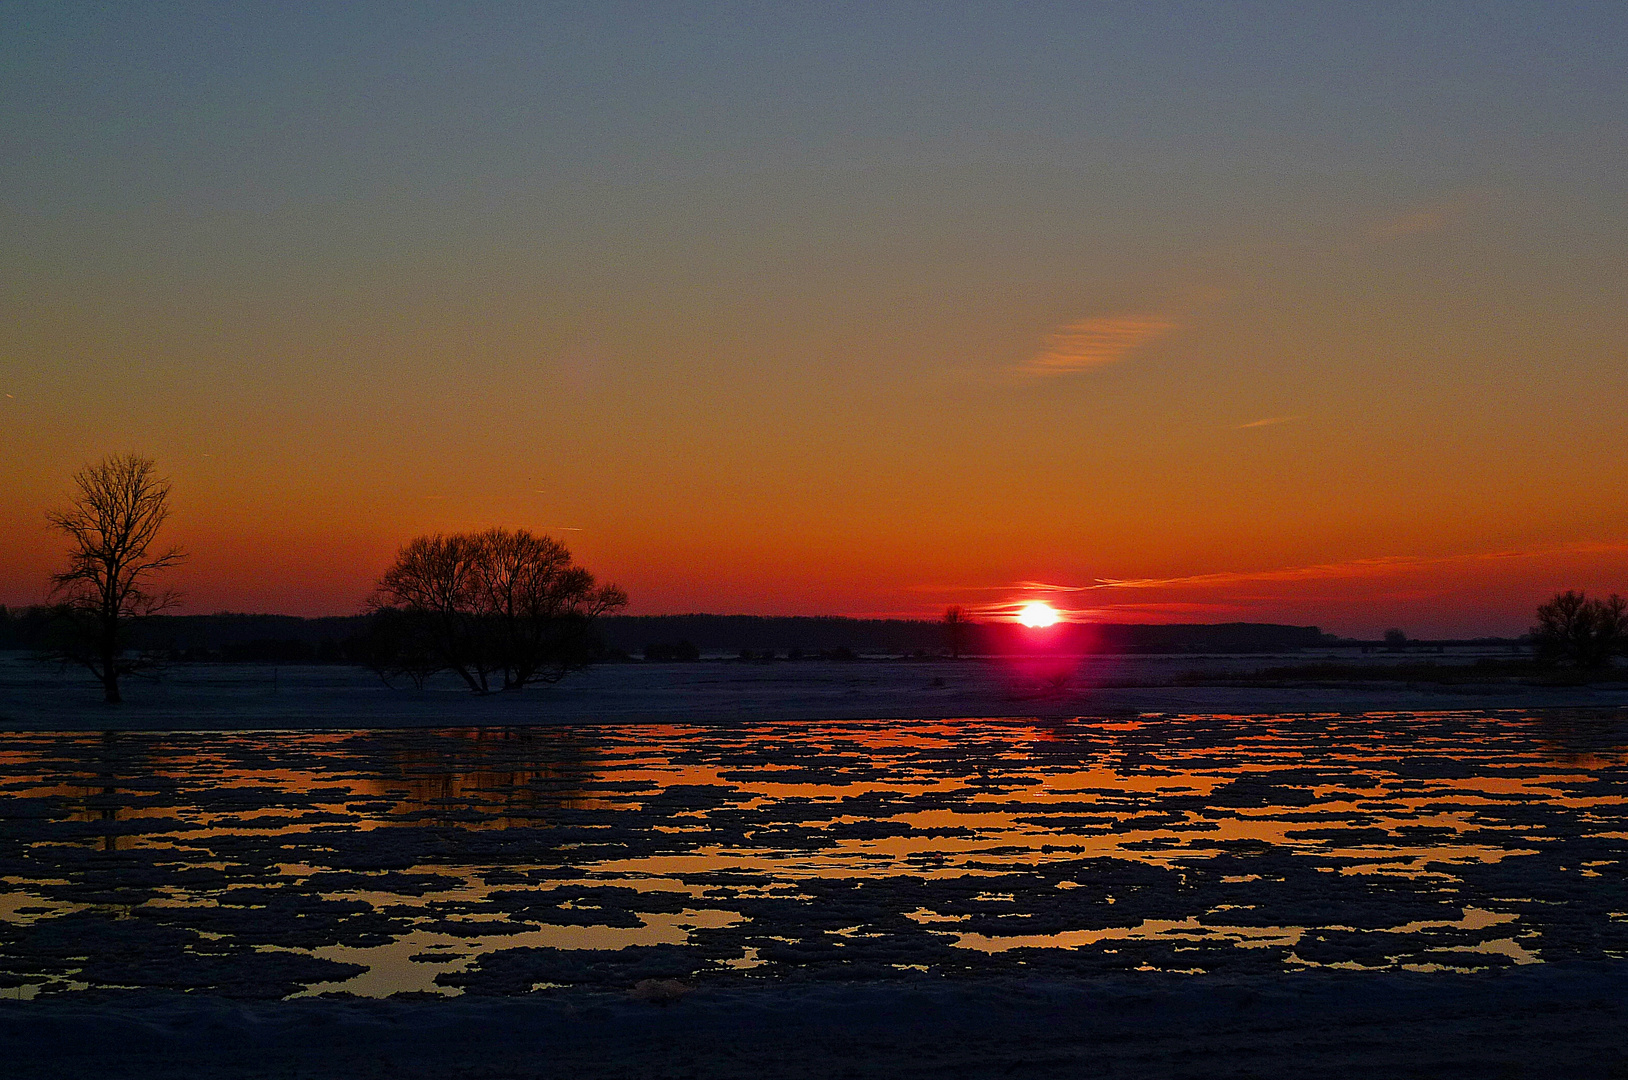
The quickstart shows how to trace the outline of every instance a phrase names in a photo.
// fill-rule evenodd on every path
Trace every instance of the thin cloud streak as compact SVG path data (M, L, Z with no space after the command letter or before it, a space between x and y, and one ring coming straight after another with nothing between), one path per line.
M906 586L907 590L915 592L936 593L947 595L969 592L1001 592L1024 591L1047 592L1074 592L1087 590L1096 586L1070 586L1028 581L1020 581L1006 584L955 585L921 584Z
M1583 543L1542 549L1489 552L1437 557L1389 556L1261 571L1221 572L1172 578L1120 579L1097 579L1093 585L1074 587L1075 591L1107 589L1132 589L1202 587L1259 582L1296 581L1375 576L1450 565L1469 565L1511 560L1531 559L1570 554L1605 554L1628 553L1628 544Z
M1052 376L1104 366L1118 362L1135 349L1175 329L1177 324L1159 317L1144 315L1122 315L1081 320L1058 329L1050 338L1044 351L1022 366L1021 371L1034 376Z
M1297 414L1288 416L1273 417L1236 425L1232 430L1243 430L1267 427L1297 421L1305 418L1303 414Z
M1450 225L1454 215L1449 211L1442 209L1426 209L1402 216L1370 230L1369 238L1377 243L1413 235L1442 231Z
M1492 551L1446 556L1390 556L1253 571L1225 571L1169 578L1095 579L1091 584L1073 585L1031 580L1023 580L999 584L965 585L908 585L910 591L932 593L947 596L981 592L1040 594L1074 594L1112 590L1201 588L1258 583L1310 581L1382 576L1455 565L1466 566L1518 560L1534 560L1548 557L1595 554L1628 555L1628 544L1589 541L1536 549ZM1018 600L985 605L991 609L1018 603ZM1276 600L1271 596L1237 598L1267 602Z
M1366 239L1370 244L1379 245L1404 238L1445 231L1458 225L1465 217L1485 203L1489 197L1488 192L1468 192L1457 198L1419 208L1379 224L1368 230Z

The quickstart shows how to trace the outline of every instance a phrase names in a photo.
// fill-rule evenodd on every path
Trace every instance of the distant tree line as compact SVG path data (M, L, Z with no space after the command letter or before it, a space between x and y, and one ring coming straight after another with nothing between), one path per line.
M937 621L707 615L657 616L607 615L594 620L606 658L674 661L705 656L737 658L743 648L755 659L771 654L780 659L813 659L844 651L853 655L937 656L950 654L954 643L943 623ZM314 658L314 662L359 662L372 615L303 617L222 612L208 615L159 615L130 627L131 647L180 661L279 660L278 653ZM1094 652L1276 652L1324 646L1333 641L1313 628L1257 624L1199 626L1099 626ZM0 649L36 649L54 610L48 606L34 606L0 615ZM962 654L975 655L1022 650L1025 634L1018 628L968 622L958 634Z
M796 647L785 650L740 648L735 657L744 662L768 663L778 661L794 662L813 659L844 662L860 660L860 655L846 646L840 646L811 652ZM928 658L931 654L922 649L904 656L911 658Z
M700 650L694 643L686 640L670 643L647 643L643 649L644 660L655 662L696 661L701 658Z
M367 620L364 616L308 618L251 614L221 613L209 615L160 615L134 622L128 629L125 639L127 651L146 657L150 663L361 663L363 638ZM72 613L62 605L39 605L10 609L0 604L0 649L52 653L64 635L72 632Z
M757 659L770 652L781 658L812 658L839 649L866 655L916 656L1017 654L1032 650L1036 638L1025 628L999 621L976 621L964 614L953 624L943 620L864 619L835 617L717 615L611 616L598 623L608 648L632 656L646 656L647 645L660 650L682 643L693 644L701 655L736 656L744 649ZM1059 625L1047 639L1061 649L1080 652L1132 653L1281 652L1325 646L1336 641L1316 627L1239 623L1231 624L1154 625L1132 624Z

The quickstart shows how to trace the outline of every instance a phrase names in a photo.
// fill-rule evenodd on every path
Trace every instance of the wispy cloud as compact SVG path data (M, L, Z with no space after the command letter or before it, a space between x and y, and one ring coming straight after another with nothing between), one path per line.
M960 596L979 592L1020 593L1028 598L1118 590L1201 589L1261 583L1313 581L1388 576L1460 566L1583 555L1628 555L1628 543L1587 541L1539 548L1478 552L1444 556L1384 556L1335 562L1243 571L1223 571L1167 578L1098 578L1085 585L1023 580L1000 584L920 585L908 586L911 591ZM1180 606L1191 601L1137 602L1134 607ZM1008 607L1019 601L1004 600L976 607L993 611ZM1233 596L1232 602L1252 598ZM1116 610L1127 606L1115 600ZM1270 600L1268 593L1254 599Z
M1205 587L1261 582L1302 581L1387 575L1446 566L1541 558L1575 554L1628 553L1628 544L1587 542L1540 549L1496 551L1432 557L1412 556L1387 556L1333 563L1278 568L1258 571L1228 571L1169 578L1119 579L1098 579L1091 585L1075 587L1076 590Z
M1236 425L1232 430L1243 430L1273 426L1305 419L1303 414L1292 415L1267 418Z
M1405 238L1444 231L1456 225L1469 213L1487 201L1488 195L1482 192L1469 192L1452 199L1413 210L1376 225L1368 230L1367 239L1370 243L1381 244Z
M1377 243L1409 236L1440 231L1451 225L1454 215L1445 209L1431 208L1410 213L1381 224L1370 230L1369 238Z
M1024 373L1037 376L1050 376L1099 367L1117 362L1135 349L1175 329L1177 324L1161 317L1141 314L1130 314L1081 320L1062 327L1052 334L1043 351L1020 368Z
M1095 586L1073 586L1031 581L1019 581L1006 583L958 584L921 584L905 586L908 591L952 595L970 592L998 592L1009 593L1014 591L1051 592L1075 592L1087 590Z

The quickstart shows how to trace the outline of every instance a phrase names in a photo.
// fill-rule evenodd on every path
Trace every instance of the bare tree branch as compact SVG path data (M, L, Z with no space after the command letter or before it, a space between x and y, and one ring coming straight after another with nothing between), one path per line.
M113 455L80 470L74 477L77 493L68 507L47 512L48 522L69 538L67 568L53 575L51 594L73 615L76 625L61 649L62 658L85 664L103 685L106 702L116 704L121 700L118 679L147 667L145 658L126 656L128 630L135 621L175 607L179 598L173 591L154 589L152 577L181 563L186 554L176 547L156 554L150 550L169 513L170 482L157 476L154 461L134 455Z

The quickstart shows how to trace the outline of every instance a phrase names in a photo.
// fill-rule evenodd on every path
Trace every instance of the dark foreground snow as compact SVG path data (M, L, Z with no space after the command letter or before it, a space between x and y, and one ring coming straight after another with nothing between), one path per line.
M1530 969L1493 975L1299 974L1259 982L1129 975L1071 983L786 984L701 989L668 1006L617 995L574 992L517 999L465 999L431 1002L314 1000L252 1004L186 996L74 997L34 1003L0 1003L0 1059L12 1078L283 1077L495 1078L500 1077L989 1077L1628 1077L1628 980L1620 967Z

